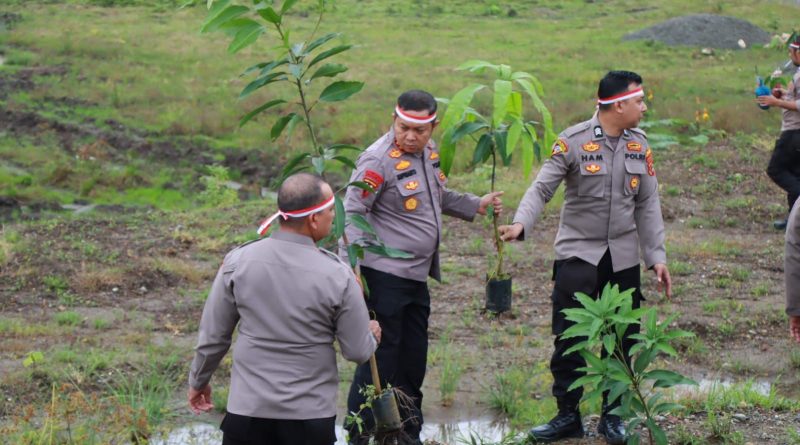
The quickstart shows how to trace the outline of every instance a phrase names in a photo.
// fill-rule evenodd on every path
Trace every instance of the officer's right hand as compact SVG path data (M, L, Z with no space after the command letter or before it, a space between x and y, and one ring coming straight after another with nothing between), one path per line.
M376 340L377 343L380 343L381 339L381 331L382 333L379 323L375 320L370 320L369 323L369 329Z
M195 414L199 414L202 412L208 412L213 408L213 404L211 400L211 387L208 383L204 388L198 390L190 386L188 392L187 396L190 408Z
M502 240L505 241L509 241L516 240L522 233L524 228L521 223L514 223L511 225L502 225L498 227L498 231Z

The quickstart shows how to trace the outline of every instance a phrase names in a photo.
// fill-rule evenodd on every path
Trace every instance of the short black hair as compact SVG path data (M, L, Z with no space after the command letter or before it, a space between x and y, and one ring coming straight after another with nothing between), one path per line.
M428 92L421 90L410 90L403 93L398 97L397 104L402 110L417 111L426 111L430 114L436 113L437 107L437 103L434 97Z
M325 182L320 176L310 173L302 172L293 175L284 180L279 189L278 194L278 208L283 212L300 210L311 207L320 203L324 197L322 187ZM301 219L290 218L286 220L281 219L281 224L288 223L301 220Z
M611 97L627 91L631 83L642 85L643 82L642 77L636 73L629 71L616 70L608 72L601 80L598 87L598 99ZM612 104L600 104L599 107L602 110L610 109Z

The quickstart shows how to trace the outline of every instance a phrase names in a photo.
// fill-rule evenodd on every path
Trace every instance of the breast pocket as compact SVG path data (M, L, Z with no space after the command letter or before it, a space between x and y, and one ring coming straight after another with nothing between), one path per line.
M640 188L643 175L647 174L647 170L645 161L640 160L626 159L625 164L626 172L624 188L624 195L629 196L638 194Z
M424 206L424 202L421 198L424 196L421 192L425 189L425 183L417 176L412 176L397 181L396 188L399 198L397 203L399 211L408 212L416 212L421 210Z
M579 196L592 197L603 197L605 192L605 183L608 171L604 161L590 161L580 163L580 179L578 192Z

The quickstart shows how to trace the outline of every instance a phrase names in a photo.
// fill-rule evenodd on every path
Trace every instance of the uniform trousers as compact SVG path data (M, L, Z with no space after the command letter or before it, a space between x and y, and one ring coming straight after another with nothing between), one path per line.
M776 142L775 147L768 165L767 172L769 177L780 187L787 192L787 198L789 210L793 207L794 203L800 195L800 130L788 130L782 132Z
M298 420L270 419L251 417L231 413L227 413L224 418L220 427L223 432L223 440L222 445L332 445L336 442L335 429L335 417L316 419Z
M582 356L577 351L565 356L564 352L586 338L578 337L563 340L558 336L575 323L567 320L561 310L581 307L580 302L573 296L577 292L582 292L597 299L606 283L619 285L620 292L634 287L632 307L638 308L642 300L640 270L638 266L615 272L613 270L610 252L607 250L597 266L576 257L555 261L553 270L554 288L551 296L553 309L552 314L552 333L556 336L554 340L554 350L551 360L550 367L554 380L552 391L553 395L557 400L560 411L576 411L584 390L580 388L568 391L573 382L586 374L577 370L586 365ZM627 361L630 361L629 352L634 343L628 336L639 332L639 325L630 325L624 337L622 346ZM613 408L616 404L606 408L605 397L603 398L604 412Z
M400 414L404 421L402 430L413 442L418 439L423 419L421 408L423 395L421 391L426 369L428 342L428 322L430 311L430 298L427 283L403 278L384 272L361 266L361 273L369 289L367 304L369 311L373 312L382 329L381 341L375 353L382 389L388 384L404 393L411 398L412 403L407 406L399 404ZM357 367L348 397L348 412L358 412L365 399L359 389L373 382L368 362ZM374 429L374 420L370 410L366 409L361 412L364 434ZM358 431L353 425L344 425L350 435L351 443L360 443Z

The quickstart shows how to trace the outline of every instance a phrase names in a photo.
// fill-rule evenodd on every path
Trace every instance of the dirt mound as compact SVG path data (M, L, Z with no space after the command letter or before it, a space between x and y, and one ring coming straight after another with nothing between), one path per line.
M622 40L638 40L642 39L659 41L672 46L681 45L706 47L726 49L738 49L740 39L749 47L755 45L763 45L770 41L770 34L747 21L741 19L710 14L698 14L674 18L647 28L625 35Z

